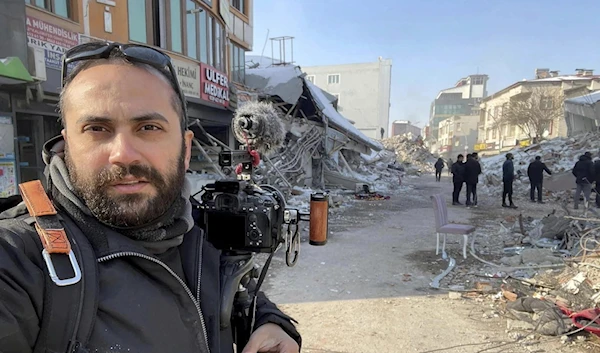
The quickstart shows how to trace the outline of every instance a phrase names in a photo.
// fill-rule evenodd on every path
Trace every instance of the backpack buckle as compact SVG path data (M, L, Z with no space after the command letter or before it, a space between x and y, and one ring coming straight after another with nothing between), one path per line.
M79 265L75 256L71 249L67 254L72 268L74 272L74 276L70 278L60 279L57 274L54 265L52 261L51 255L46 249L42 250L42 254L51 278L54 283L59 286L65 286L72 285L78 283L81 279L81 271Z

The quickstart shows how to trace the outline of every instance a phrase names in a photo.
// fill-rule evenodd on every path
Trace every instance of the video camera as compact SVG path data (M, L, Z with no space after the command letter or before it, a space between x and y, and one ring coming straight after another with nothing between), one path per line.
M242 172L238 175L238 179L231 178L220 180L205 186L199 207L203 214L203 221L208 240L217 248L223 251L239 253L274 253L281 243L287 243L286 252L288 265L293 266L297 257L297 246L300 240L298 234L284 234L283 225L298 227L299 221L310 221L310 214L301 212L297 209L287 207L283 194L276 188L270 185L258 185L251 182L252 165L254 156L247 151L222 151L219 155L219 164L226 174L231 174L234 166L241 165ZM294 258L289 259L293 252Z
M325 245L328 229L328 195L324 193L311 194L310 213L303 213L296 208L287 207L284 195L274 186L255 183L252 177L253 169L260 164L260 153L265 155L274 151L282 145L285 133L281 120L273 106L267 103L250 102L237 109L232 124L234 135L239 142L246 145L246 150L222 150L219 154L218 163L226 177L205 186L195 207L200 212L198 220L206 232L208 241L221 251L221 289L222 303L220 315L221 329L231 328L237 347L244 347L253 329L253 316L259 289L265 277L272 258L279 247L284 245L286 264L291 267L295 265L298 258L300 246L299 221L310 221L310 245ZM259 275L254 258L255 253L270 253ZM252 278L258 278L254 287L251 283Z

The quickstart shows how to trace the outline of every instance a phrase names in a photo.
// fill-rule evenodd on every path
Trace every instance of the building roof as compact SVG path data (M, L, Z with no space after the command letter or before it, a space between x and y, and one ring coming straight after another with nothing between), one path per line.
M305 85L309 90L311 95L317 107L328 120L331 127L345 134L356 141L360 142L377 151L382 150L383 146L378 142L367 137L335 109L330 95L309 81L304 79L305 75L298 66L278 66L260 69L250 69L246 70L246 84L251 87L258 89L268 95L277 96L285 102L289 104L295 104L301 98Z
M506 87L499 91L493 94L482 99L482 103L493 99L518 86L526 84L532 84L555 83L559 83L573 81L585 81L600 80L600 76L595 75L593 76L584 76L568 75L563 76L551 77L547 78L517 81L511 85Z

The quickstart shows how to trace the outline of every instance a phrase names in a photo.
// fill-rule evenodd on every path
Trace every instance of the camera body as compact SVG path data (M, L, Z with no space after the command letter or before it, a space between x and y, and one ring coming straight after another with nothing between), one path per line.
M275 189L264 185L268 189L240 180L220 180L206 186L199 209L203 212L203 221L208 240L217 248L223 251L267 253L274 252L283 241L282 226L284 220L285 202L282 195Z

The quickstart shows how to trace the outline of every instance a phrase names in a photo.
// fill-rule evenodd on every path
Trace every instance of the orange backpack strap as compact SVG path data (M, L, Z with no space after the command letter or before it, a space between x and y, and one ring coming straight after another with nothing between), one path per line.
M81 272L79 266L75 257L63 226L61 223L56 210L46 193L43 186L39 180L34 180L18 185L30 216L34 217L35 221L35 227L44 249L42 253L48 269L51 278L58 286L64 286L77 283L81 278ZM51 256L57 254L67 255L71 263L74 275L72 278L60 279L56 273Z

